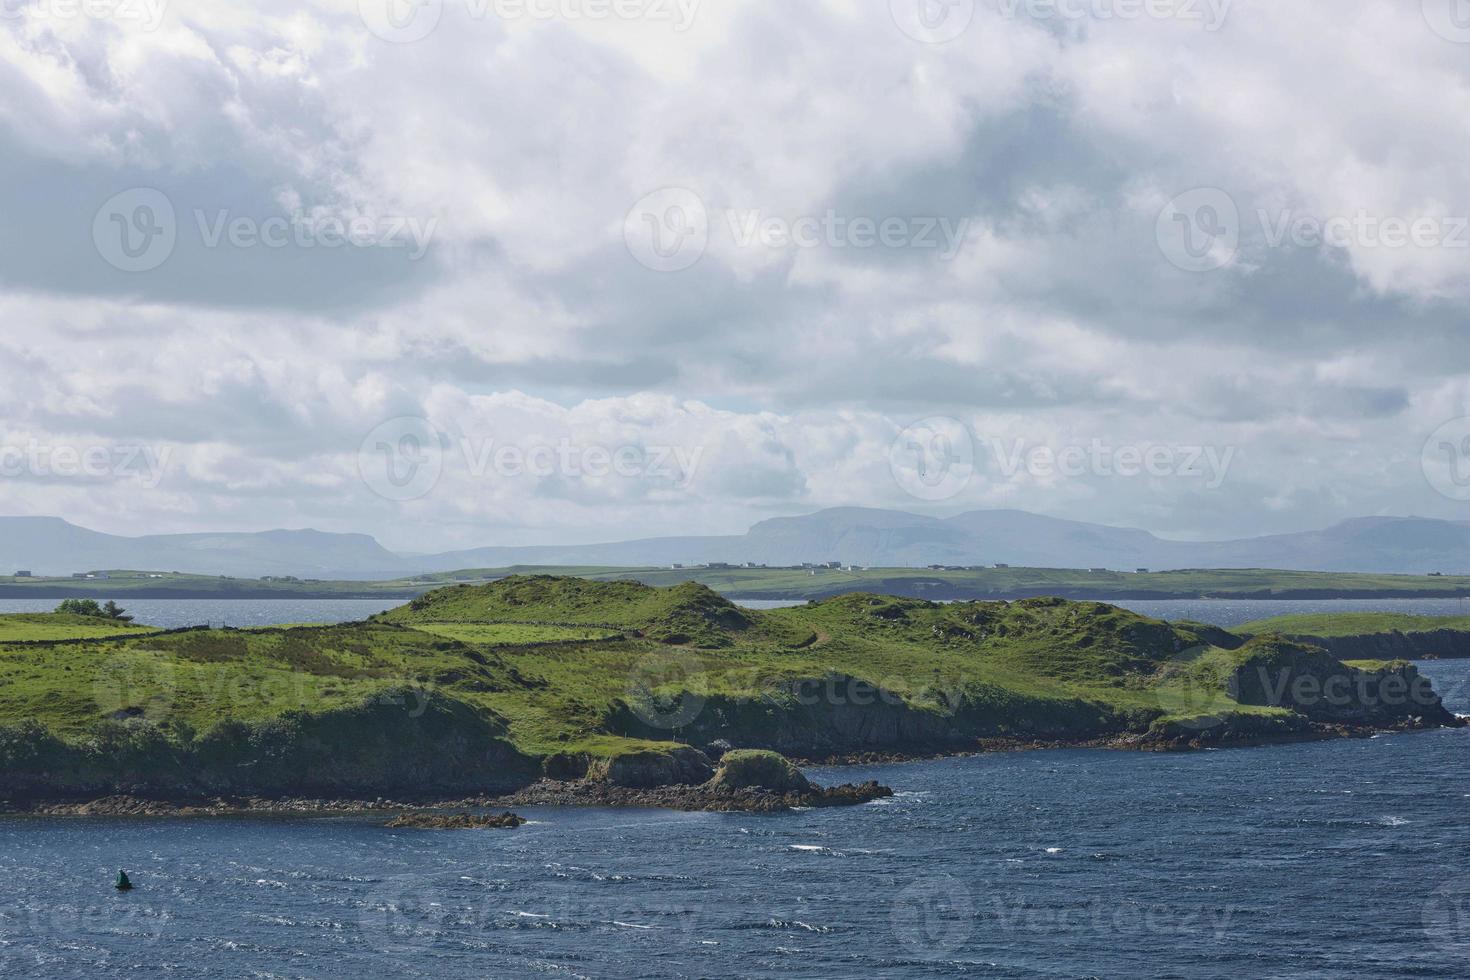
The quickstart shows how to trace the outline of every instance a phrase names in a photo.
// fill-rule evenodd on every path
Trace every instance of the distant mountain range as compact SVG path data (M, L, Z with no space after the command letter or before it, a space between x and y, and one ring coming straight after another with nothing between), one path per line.
M878 509L842 508L760 522L743 535L670 537L591 545L480 548L429 555L395 555L368 535L299 530L124 537L84 529L58 518L0 517L0 574L22 569L48 575L121 568L251 577L282 575L326 579L373 580L460 569L539 565L650 566L715 562L781 565L831 561L868 566L976 565L1001 563L1027 567L1132 569L1253 568L1418 574L1470 572L1470 522L1382 517L1351 520L1323 530L1217 542L1185 542L1162 539L1147 531L1058 519L1014 510L973 511L945 519Z

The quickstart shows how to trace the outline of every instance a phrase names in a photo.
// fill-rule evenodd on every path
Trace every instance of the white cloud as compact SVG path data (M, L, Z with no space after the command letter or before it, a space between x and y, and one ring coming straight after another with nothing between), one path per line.
M127 478L69 482L28 472L0 483L2 511L58 514L118 531L302 525L369 530L404 548L734 530L770 514L841 504L920 507L887 472L896 431L925 415L954 415L979 435L1051 445L1205 445L1238 449L1229 480L1210 490L1181 479L1045 478L986 469L943 507L1018 506L1193 535L1285 529L1370 512L1457 513L1423 481L1418 449L1439 423L1470 411L1460 305L1467 297L1467 247L1271 245L1259 219L1348 217L1470 219L1470 61L1408 5L1349 2L1324 9L1239 0L1219 32L1172 21L1039 23L982 9L967 32L946 44L924 44L901 33L884 4L701 3L687 31L651 20L612 23L482 19L454 1L424 41L392 45L366 31L353 0L250 7L211 1L172 6L156 31L106 21L10 19L0 29L0 382L0 433L8 441L169 447L169 475L147 493ZM356 474L358 445L381 421L422 415L451 438L598 446L674 446L702 454L694 480L568 476L487 480L451 463L433 494L405 504L382 500ZM383 248L209 247L198 218L226 213L259 223L279 215L435 222L423 259ZM968 223L956 256L913 247L771 247L730 240L728 209L792 221L825 217ZM1173 195L1200 185L1225 189L1242 213L1241 253L1222 271L1190 275L1171 265L1153 238L1159 210ZM666 185L697 192L721 231L687 271L657 274L635 262L622 241L629 208ZM92 248L92 220L101 202L134 185L161 189L178 212L178 245L154 272L119 273Z

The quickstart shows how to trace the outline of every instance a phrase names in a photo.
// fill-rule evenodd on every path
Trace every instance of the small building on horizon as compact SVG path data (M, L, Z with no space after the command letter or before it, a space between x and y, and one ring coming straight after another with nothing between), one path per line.
M29 578L33 577L31 570L17 570L14 575L15 578Z

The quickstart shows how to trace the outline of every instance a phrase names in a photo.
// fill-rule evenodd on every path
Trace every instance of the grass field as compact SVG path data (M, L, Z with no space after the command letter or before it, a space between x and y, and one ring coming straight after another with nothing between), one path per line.
M154 628L130 623L85 616L46 614L0 614L0 643L24 641L48 641L74 639L85 639L152 632Z
M608 640L617 638L622 635L616 631L604 629L512 623L422 623L413 625L418 630L469 644L495 647L502 646Z

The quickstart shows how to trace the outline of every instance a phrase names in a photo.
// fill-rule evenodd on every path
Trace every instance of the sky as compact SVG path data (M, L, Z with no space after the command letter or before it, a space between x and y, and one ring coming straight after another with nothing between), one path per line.
M1470 4L1462 0L1344 0L1328 5L1259 0L188 0L0 0L0 514L50 515L121 534L301 527L368 532L399 551L736 532L763 518L850 504L940 514L1003 506L1199 539L1308 529L1364 515L1470 516Z

